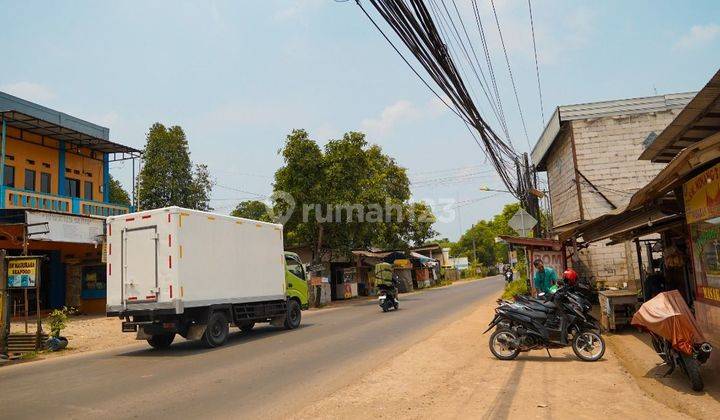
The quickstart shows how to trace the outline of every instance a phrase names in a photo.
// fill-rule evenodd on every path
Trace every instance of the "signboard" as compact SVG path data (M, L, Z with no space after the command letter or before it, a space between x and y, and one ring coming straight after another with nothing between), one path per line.
M693 178L684 184L683 192L684 198L686 218L688 224L720 216L720 163Z
M520 208L508 221L508 225L514 230L522 237L528 237L530 233L537 223L537 220L524 210L525 209Z
M467 257L457 257L453 258L450 258L452 266L457 269L463 270L469 268L469 261Z
M518 262L517 257L517 251L515 250L513 250L509 252L510 256L510 261L508 261L512 264L516 264Z
M542 260L545 267L549 267L554 269L558 277L558 278L562 278L562 273L564 272L565 266L562 253L558 251L532 250L532 262L538 258ZM535 270L533 268L533 276Z
M712 300L712 301L720 303L720 289L718 288L706 286L699 286L699 289L703 298L707 300Z
M35 288L37 284L39 265L39 258L13 258L7 260L7 284L9 288Z
M47 224L40 226L32 226L28 227L28 233L32 236L34 240L46 240L60 242L80 243L91 244L99 244L100 241L98 237L104 233L104 221L98 218L84 217L70 215L51 213L27 211L26 214L28 224Z

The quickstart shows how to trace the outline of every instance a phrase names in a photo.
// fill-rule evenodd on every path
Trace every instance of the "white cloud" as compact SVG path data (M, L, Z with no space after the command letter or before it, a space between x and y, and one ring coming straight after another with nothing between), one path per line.
M55 93L49 88L41 84L24 81L0 85L0 91L2 91L29 101L34 102L41 102L39 103L50 101L56 97Z
M720 36L720 25L714 24L708 24L706 25L696 25L692 27L689 32L680 37L680 39L675 43L674 48L677 49L689 49L704 45L713 41Z
M399 100L383 109L381 113L378 117L370 118L366 118L361 121L361 126L364 131L371 135L382 136L392 131L398 124L423 118L435 118L445 113L447 109L444 104L436 98L433 98L420 107L407 100Z

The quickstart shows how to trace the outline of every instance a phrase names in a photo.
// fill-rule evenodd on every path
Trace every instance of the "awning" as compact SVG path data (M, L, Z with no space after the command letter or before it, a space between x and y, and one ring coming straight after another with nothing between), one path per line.
M676 117L669 126L664 129L653 142L641 155L639 159L663 163L669 162L684 149L711 135L720 131L720 69L706 85L687 105Z
M562 246L561 242L556 240L543 238L536 238L518 237L503 235L498 236L506 242L513 245L533 247L543 247L550 248L554 250L561 250Z
M591 242L614 237L627 237L629 233L640 230L644 226L651 227L655 225L656 229L642 229L645 234L659 231L658 227L680 220L685 216L677 205L674 193L676 189L680 188L688 179L707 167L707 165L720 159L720 131L683 150L650 182L634 194L626 206L610 212L605 215L582 224L573 229L563 232L559 236L563 241L572 237L581 238L583 242Z
M139 157L141 152L134 148L116 143L109 140L109 129L43 106L0 92L0 115L5 121L8 126L17 128L36 135L49 137L64 142L71 147L86 147L104 153L110 154L110 161Z

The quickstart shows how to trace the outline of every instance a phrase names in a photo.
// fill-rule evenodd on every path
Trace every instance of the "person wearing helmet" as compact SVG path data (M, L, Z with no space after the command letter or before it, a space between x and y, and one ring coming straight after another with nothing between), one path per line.
M558 278L557 274L553 268L549 267L545 267L541 259L534 260L533 265L536 270L533 279L533 283L537 293L550 293L552 286L557 282Z
M578 275L576 271L571 268L567 268L563 273L563 279L564 283L568 286L574 286L576 285L578 280Z

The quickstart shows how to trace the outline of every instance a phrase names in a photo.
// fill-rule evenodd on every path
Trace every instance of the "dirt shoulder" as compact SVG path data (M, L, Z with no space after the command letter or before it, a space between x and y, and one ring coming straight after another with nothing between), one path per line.
M622 366L610 348L601 362L589 363L578 361L571 349L553 350L551 360L543 350L522 354L516 361L504 362L496 360L488 350L488 335L482 335L495 305L494 299L487 299L470 315L451 324L446 328L391 359L356 383L313 403L297 413L296 418L368 418L372 417L429 418L592 418L630 415L654 419L687 417L647 396Z
M654 352L648 335L628 329L619 333L608 336L607 341L608 345L620 359L624 367L636 380L639 386L643 391L672 408L696 418L709 419L717 419L720 412L720 378L701 368L701 372L705 385L705 390L699 393L691 390L688 378L678 368L671 376L663 376L668 370L667 366L659 365L660 359Z

